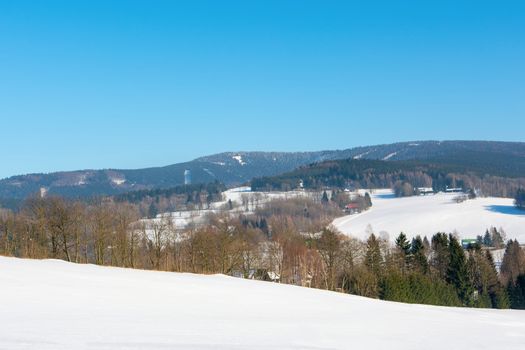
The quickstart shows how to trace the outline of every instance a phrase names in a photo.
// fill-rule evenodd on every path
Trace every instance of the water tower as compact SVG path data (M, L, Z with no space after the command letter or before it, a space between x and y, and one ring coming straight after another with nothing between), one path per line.
M187 185L191 185L191 170L187 169L184 172L184 184Z

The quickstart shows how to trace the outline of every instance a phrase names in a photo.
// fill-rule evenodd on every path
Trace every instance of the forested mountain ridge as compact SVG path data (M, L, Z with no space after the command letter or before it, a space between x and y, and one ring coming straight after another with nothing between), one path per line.
M525 164L524 159L513 155L503 157L490 154L469 152L459 153L446 159L441 157L431 160L408 160L394 161L358 159L330 160L301 167L293 171L272 177L261 177L251 180L251 187L256 190L290 190L302 186L309 189L319 189L327 187L346 188L392 188L404 184L408 184L409 188L420 187L432 187L437 191L458 187L475 190L482 194L503 197L514 197L519 188L525 188Z
M340 150L309 152L228 152L198 158L192 161L165 166L131 170L108 169L102 170L86 170L40 174L19 175L0 180L0 200L13 199L22 199L45 188L49 193L69 197L88 197L96 195L111 195L146 189L170 188L184 183L184 173L186 169L191 171L192 183L207 183L218 181L230 186L245 183L256 177L273 176L291 171L302 166L331 160L352 159L365 159L389 161L416 160L449 166L454 164L458 171L468 170L506 178L525 176L525 142L460 141L414 141L362 147Z

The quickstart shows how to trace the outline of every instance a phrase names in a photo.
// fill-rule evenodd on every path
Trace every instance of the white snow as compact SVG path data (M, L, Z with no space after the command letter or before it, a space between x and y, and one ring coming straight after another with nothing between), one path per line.
M119 185L121 185L126 182L126 179L120 178L111 178L111 180L114 184Z
M371 152L372 151L368 151L357 155L352 158L354 159L360 159Z
M86 184L87 176L86 174L80 174L78 177L78 179L76 183L77 186L81 186Z
M462 203L455 203L452 199L459 194L449 193L440 193L435 195L395 198L391 190L378 190L372 196L373 206L368 211L355 215L345 216L337 219L332 223L342 232L365 240L369 234L367 228L369 224L376 234L387 232L391 241L402 231L410 237L420 234L430 236L438 232L444 232L451 233L455 231L463 238L474 238L478 235L483 235L486 229L492 226L504 229L508 238L515 238L525 244L525 213L514 208L512 199L506 198L485 197L466 201Z
M391 158L396 155L397 155L397 152L392 152L394 153L391 153L384 157L382 160L387 160Z
M386 302L338 293L272 283L238 279L217 275L210 276L125 269L73 264L55 260L28 260L0 257L0 349L72 350L95 349L113 350L130 349L153 350L165 349L218 350L233 349L390 349L394 350L493 349L517 350L525 347L525 312L513 310L468 309L425 306Z
M245 165L246 163L245 161L244 163L242 156L240 155L234 155L236 156L232 156L232 158L238 161L240 165Z

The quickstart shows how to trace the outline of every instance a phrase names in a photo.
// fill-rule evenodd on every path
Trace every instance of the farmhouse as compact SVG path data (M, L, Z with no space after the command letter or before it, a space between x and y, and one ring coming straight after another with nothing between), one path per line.
M345 206L345 212L351 214L353 214L361 212L361 210L360 206L356 203L350 203Z

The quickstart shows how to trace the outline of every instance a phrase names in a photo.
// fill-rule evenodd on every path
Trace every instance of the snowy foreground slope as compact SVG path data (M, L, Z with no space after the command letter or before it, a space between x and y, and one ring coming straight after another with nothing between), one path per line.
M227 277L155 272L81 265L52 260L39 261L0 257L0 349L111 349L408 349L525 349L525 312L506 310L482 310L411 305L381 301L325 291Z
M402 231L410 237L420 234L430 236L438 232L445 232L449 233L457 231L462 238L474 238L478 235L483 235L486 229L494 226L498 228L502 227L507 234L507 238L517 239L525 244L525 213L515 208L512 199L488 197L471 200L461 203L456 203L452 200L458 194L441 194L400 198L395 198L390 190L380 190L372 195L373 207L364 213L342 217L335 220L333 224L342 232L363 239L368 238L369 234L366 230L369 224L375 233L380 234L384 230L392 241Z

